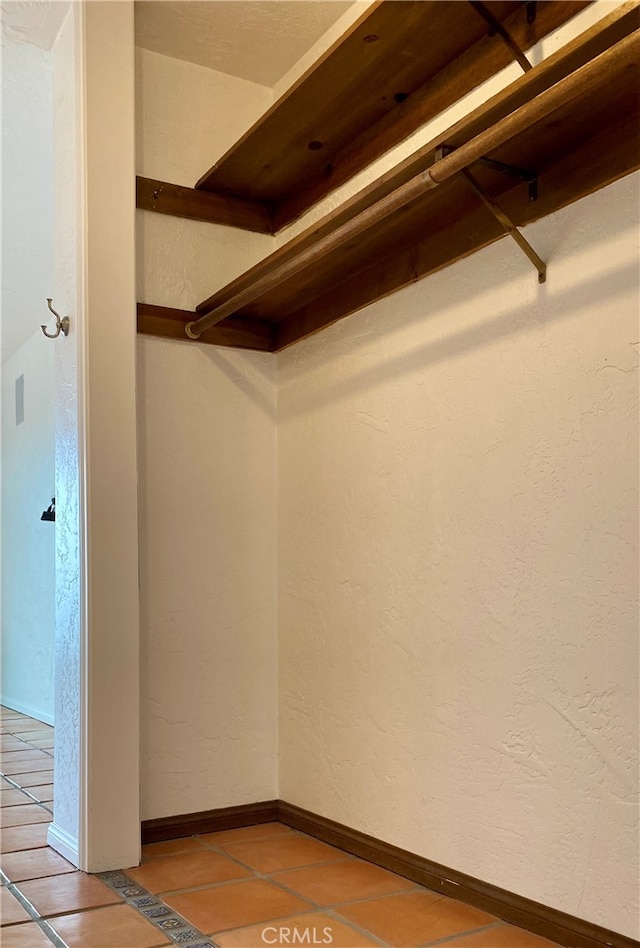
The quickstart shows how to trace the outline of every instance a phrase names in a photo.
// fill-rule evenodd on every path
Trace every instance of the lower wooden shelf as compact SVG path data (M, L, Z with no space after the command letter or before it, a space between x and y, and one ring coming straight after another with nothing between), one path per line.
M613 34L611 46L557 81L557 62L543 63L538 72L548 79L541 87L534 69L508 90L492 100L392 172L196 307L196 314L140 305L139 331L186 340L185 326L204 316L220 320L199 337L202 342L271 351L279 350L384 297L504 237L506 232L460 173L441 182L437 188L413 191L405 185L434 164L439 145L462 150L476 140L491 144L484 157L537 174L538 198L532 201L527 184L482 163L472 163L473 177L517 226L522 228L640 168L639 108L640 104L640 33L636 23L628 23L624 39ZM492 135L505 117L514 118L514 100L520 120L513 123L513 134ZM381 216L381 200L401 192L409 198ZM518 101L523 86L532 94L524 103ZM554 106L546 111L539 106L544 96ZM510 242L508 252L521 252ZM355 221L354 231L344 225ZM331 235L344 235L332 242Z

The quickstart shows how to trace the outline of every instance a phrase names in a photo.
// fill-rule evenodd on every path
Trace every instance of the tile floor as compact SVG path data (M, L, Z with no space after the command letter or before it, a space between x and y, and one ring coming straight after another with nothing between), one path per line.
M449 948L552 948L551 943L507 924L479 910L421 887L406 879L279 824L271 823L144 846L142 866L96 876L81 873L46 845L47 826L52 817L53 729L18 713L0 709L2 868L0 944L5 948L143 948L184 945L188 948L262 948L266 945L330 945L340 948L445 946Z

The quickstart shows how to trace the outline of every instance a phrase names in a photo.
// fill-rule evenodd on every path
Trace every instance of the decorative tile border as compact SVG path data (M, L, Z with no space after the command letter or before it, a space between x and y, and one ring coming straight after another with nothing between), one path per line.
M151 893L128 877L125 872L118 870L99 873L95 875L118 894L122 900L158 929L175 944L187 948L219 948L217 944L168 906L157 896Z

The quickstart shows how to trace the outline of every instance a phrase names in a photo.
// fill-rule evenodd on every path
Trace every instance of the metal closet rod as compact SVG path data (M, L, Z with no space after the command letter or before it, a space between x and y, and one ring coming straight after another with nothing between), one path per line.
M442 184L526 129L576 98L603 76L611 81L610 69L627 61L632 65L640 47L640 35L636 31L528 102L446 156L434 162L431 166L294 257L285 261L219 305L214 305L199 318L184 325L186 334L190 339L198 339L203 332L251 303L310 265L320 256L336 249L428 191ZM267 258L258 268L268 263Z

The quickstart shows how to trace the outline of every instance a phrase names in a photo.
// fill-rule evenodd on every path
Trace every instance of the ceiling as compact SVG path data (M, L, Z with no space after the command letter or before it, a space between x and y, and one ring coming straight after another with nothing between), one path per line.
M207 67L267 86L273 86L352 5L353 0L203 0L135 0L136 45L152 51Z
M12 40L26 42L47 49L51 49L70 5L68 2L45 0L10 0L0 4L0 15L2 23L2 33Z

